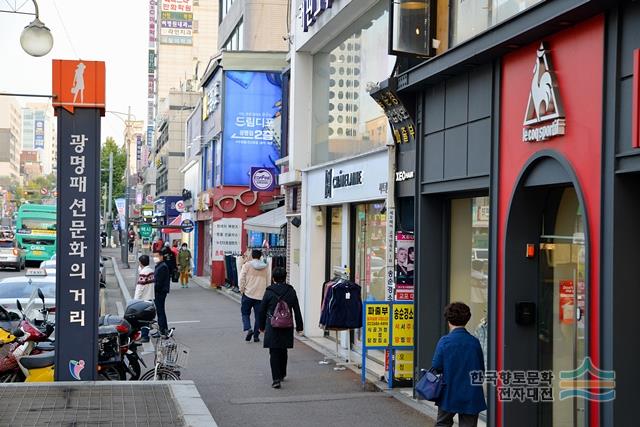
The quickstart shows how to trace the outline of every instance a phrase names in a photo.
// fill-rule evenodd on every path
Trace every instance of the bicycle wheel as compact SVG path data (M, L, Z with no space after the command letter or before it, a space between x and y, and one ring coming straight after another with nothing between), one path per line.
M168 368L162 367L157 368L157 376L155 369L151 369L143 374L140 378L141 381L149 381L154 380L163 381L180 380L180 376L179 372L174 371Z

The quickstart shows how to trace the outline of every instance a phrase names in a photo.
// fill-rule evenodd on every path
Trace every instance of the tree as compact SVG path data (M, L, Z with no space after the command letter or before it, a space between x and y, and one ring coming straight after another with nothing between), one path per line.
M113 199L120 197L124 197L125 181L124 175L126 164L126 153L124 145L120 147L112 137L107 137L101 149L101 195L104 197L108 197L109 170L109 157L110 153L113 153L113 182L112 195ZM107 187L107 193L104 192Z

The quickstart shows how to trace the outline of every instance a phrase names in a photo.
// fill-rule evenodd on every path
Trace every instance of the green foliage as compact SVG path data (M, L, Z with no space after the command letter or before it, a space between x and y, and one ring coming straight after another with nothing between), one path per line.
M126 154L124 145L122 146L118 146L114 139L108 136L101 149L101 194L104 198L108 196L109 170L109 157L110 153L113 153L113 179L112 198L124 197L125 181L124 175L126 164ZM105 194L105 188L107 191Z

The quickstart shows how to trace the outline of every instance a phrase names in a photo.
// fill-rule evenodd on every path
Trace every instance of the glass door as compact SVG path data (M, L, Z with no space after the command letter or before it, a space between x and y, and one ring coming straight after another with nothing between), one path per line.
M538 323L538 362L540 371L553 371L554 402L540 404L538 426L570 427L585 425L585 404L583 399L573 399L559 400L559 379L560 371L573 371L584 361L586 348L585 335L586 306L585 271L585 251L582 215L579 209L575 191L571 188L565 190L559 202L557 214L553 222L553 234L544 234L540 237L539 256Z

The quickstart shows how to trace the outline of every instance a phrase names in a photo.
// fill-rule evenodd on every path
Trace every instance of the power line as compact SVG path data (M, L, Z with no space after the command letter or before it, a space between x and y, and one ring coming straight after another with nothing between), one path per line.
M65 33L67 39L69 43L77 58L80 59L80 57L69 35L69 33L60 13L58 9L55 1L52 1L53 4L60 21L61 24Z

